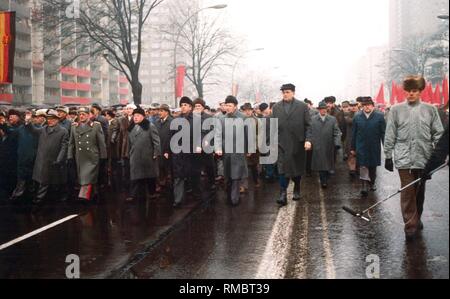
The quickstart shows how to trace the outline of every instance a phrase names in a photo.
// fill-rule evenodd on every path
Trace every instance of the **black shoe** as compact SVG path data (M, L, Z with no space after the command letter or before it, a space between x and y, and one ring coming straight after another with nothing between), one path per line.
M377 189L375 185L370 185L370 191L373 192L377 191Z
M422 221L420 221L419 226L419 230L424 230L424 225Z
M362 196L367 197L369 194L368 184L367 181L362 181L362 185L361 194Z
M42 205L43 204L43 200L41 199L33 199L32 202L33 205Z
M326 183L322 183L321 185L322 189L327 189L328 188L328 184Z
M287 204L287 191L281 191L280 196L280 197L277 201L277 203L281 206L286 206Z
M180 209L181 205L181 203L174 203L172 207L175 209Z
M405 233L405 237L407 242L412 242L416 240L417 236L417 232L412 232L414 233Z

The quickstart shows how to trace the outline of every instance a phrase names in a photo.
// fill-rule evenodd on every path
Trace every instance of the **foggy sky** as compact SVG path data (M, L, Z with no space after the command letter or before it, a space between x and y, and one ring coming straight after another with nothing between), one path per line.
M308 97L316 102L329 95L342 95L346 84L345 79L346 75L361 56L366 53L367 48L374 46L387 45L389 38L389 0L279 0L275 1L267 0L203 0L202 7L219 4L225 4L229 6L220 12L234 32L246 38L248 49L264 47L265 52L256 52L250 53L248 59L243 62L244 68L261 69L280 68L273 71L275 79L293 83L298 86L297 97L301 99ZM210 10L209 13L216 14L219 12Z

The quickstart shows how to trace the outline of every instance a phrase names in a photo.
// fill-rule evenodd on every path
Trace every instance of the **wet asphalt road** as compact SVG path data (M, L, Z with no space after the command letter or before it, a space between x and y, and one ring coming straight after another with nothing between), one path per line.
M278 191L277 184L267 185L253 193L243 196L241 206L233 209L226 205L223 196L219 196L213 205L172 235L143 261L132 269L132 278L175 278L226 279L241 278L342 279L367 279L366 270L375 260L365 260L372 255L378 256L379 264L379 277L383 279L392 278L448 278L449 240L449 177L447 169L434 176L434 180L428 184L427 201L423 219L425 228L421 237L414 243L407 243L404 236L399 197L394 198L373 214L373 222L369 224L361 221L344 212L341 207L345 204L360 211L397 190L400 184L398 176L379 169L378 191L363 200L359 195L359 184L348 176L341 162L328 190L320 190L318 177L306 178L302 181L303 199L299 203L290 202L288 207L278 209L274 202Z
M449 242L449 176L447 168L435 176L427 186L426 204L423 220L425 227L422 237L413 243L405 242L398 196L374 212L372 224L367 224L344 212L342 206L347 205L357 210L363 209L397 190L399 183L398 175L379 170L378 190L365 200L359 196L359 184L348 176L344 165L341 161L327 191L320 189L317 176L302 180L302 200L280 209L275 203L279 185L266 183L256 190L250 185L250 192L242 196L242 204L235 208L227 206L223 190L219 190L216 196L204 195L204 201L211 200L209 204L191 200L183 209L174 211L166 198L129 205L123 201L125 194L111 192L107 194L101 204L89 207L67 204L49 204L40 209L18 206L0 206L0 245L69 215L78 214L77 218L10 247L0 252L0 278L65 278L66 256L73 253L80 256L82 278L120 277L125 278L226 278L347 278L366 279L366 269L371 263L365 259L372 254L379 257L380 278L448 278ZM151 249L145 246L156 243Z

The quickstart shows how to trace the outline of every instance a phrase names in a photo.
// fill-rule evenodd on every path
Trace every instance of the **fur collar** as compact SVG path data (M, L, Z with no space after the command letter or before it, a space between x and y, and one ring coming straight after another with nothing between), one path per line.
M150 124L149 120L145 118L142 123L139 124L139 125L144 131L148 131L150 128ZM134 123L135 122L131 123L129 128L128 129L129 133L130 132L134 129L134 127L137 125Z

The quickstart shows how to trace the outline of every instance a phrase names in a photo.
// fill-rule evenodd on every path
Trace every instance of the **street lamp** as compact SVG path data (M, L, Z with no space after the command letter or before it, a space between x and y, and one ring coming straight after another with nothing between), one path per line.
M233 67L232 72L232 94L234 93L235 79L235 73L237 66L238 65L240 60L246 55L251 52L265 51L264 50L266 49L262 48L258 48L250 50L249 50L245 52L237 58L237 59Z
M440 15L438 16L436 17L442 20L449 20L449 15Z
M173 64L174 62L174 95L175 103L174 107L177 107L177 86L176 82L177 72L177 49L180 37L183 29L192 18L196 16L201 12L208 9L224 9L228 6L225 4L218 4L220 5L216 5L208 7L203 8L198 10L189 16L186 20L180 27L176 37L173 56L174 58Z

